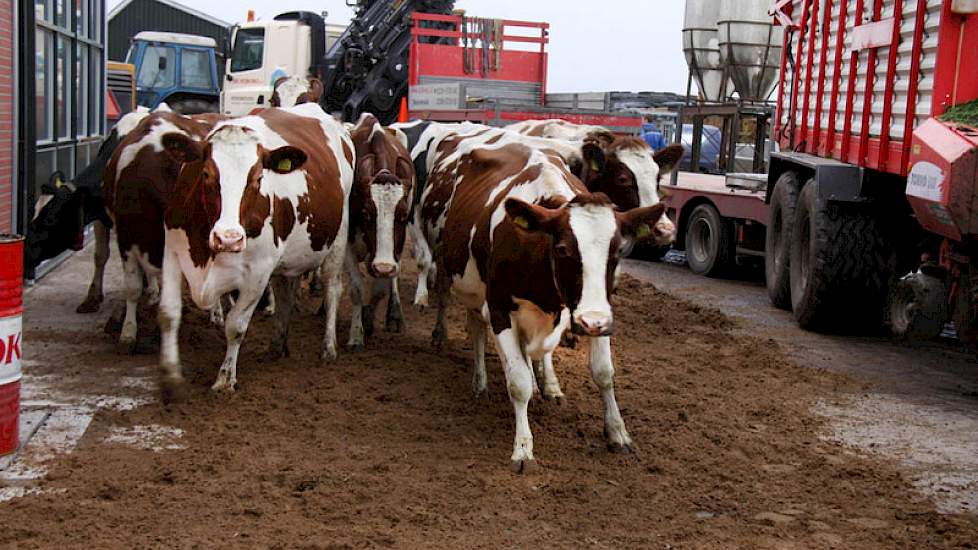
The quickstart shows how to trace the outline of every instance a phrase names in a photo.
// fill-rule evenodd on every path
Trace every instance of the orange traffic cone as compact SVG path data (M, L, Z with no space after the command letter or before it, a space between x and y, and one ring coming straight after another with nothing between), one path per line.
M399 114L398 117L398 122L405 123L409 121L408 106L408 101L406 97L401 99Z

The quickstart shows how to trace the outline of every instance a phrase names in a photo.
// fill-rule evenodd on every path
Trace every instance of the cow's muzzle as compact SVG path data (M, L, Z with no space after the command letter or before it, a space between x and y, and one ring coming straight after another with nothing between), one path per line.
M655 224L652 230L652 236L656 245L663 246L672 244L675 240L677 231L675 225L668 219L662 220Z
M371 262L369 269L371 275L376 278L383 278L394 279L398 274L398 264L382 262Z
M604 314L592 312L586 312L572 316L571 328L573 333L581 336L596 337L610 336L614 334L614 322L611 316Z
M244 232L236 229L227 229L229 230L215 231L211 232L210 246L213 251L219 253L225 252L232 253L241 253L245 248L246 240Z

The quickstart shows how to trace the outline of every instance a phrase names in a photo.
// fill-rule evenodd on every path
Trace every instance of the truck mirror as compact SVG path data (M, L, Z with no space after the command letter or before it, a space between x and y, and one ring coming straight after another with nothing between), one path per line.
M161 71L165 71L167 67L167 58L165 57L162 57L158 58L158 69Z

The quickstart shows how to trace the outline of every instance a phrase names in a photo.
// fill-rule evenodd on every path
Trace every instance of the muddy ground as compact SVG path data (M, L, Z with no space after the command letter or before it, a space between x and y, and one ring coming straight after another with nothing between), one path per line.
M90 269L80 256L27 295L28 404L81 403L93 414L74 450L54 453L42 463L47 475L22 487L24 496L0 503L0 546L21 548L248 547L271 548L521 548L537 546L568 548L971 548L978 544L978 518L968 514L939 514L890 460L861 455L824 438L826 420L812 411L822 401L861 387L859 379L791 363L772 340L749 336L721 312L680 300L627 277L615 301L618 334L614 341L618 398L626 424L640 451L632 455L608 454L602 438L602 403L585 365L584 349L559 351L555 365L567 398L561 405L534 398L529 408L539 472L522 477L509 472L514 420L497 357L488 358L490 402L470 398L470 360L461 311L452 309L449 346L435 354L428 343L434 315L408 309L404 334L377 333L362 354L343 353L335 366L316 367L323 322L306 302L295 318L289 359L260 365L272 322L256 316L239 358L239 392L228 397L208 391L223 356L223 337L200 311L187 310L180 342L189 386L187 401L166 407L154 397L155 356L124 356L102 328L108 311L88 318L74 314ZM348 311L344 302L339 331L345 342ZM412 277L403 276L402 294L413 296Z

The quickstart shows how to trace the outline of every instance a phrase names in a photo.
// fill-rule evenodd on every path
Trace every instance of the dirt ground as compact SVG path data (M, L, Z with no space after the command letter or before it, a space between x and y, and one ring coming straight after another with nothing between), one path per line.
M567 398L561 405L534 398L529 408L539 472L523 477L509 472L514 420L497 357L488 358L490 402L470 398L470 358L461 310L452 309L447 351L435 354L428 343L434 315L407 309L404 334L376 333L363 354L343 353L334 366L315 366L323 326L311 303L302 304L291 333L291 358L260 365L272 321L256 316L239 358L239 391L229 397L208 391L224 354L223 338L201 311L187 310L180 344L190 391L185 402L164 407L153 389L155 355L126 356L101 329L107 315L79 317L72 310L83 297L88 268L79 257L61 269L75 272L42 283L27 297L28 399L39 406L52 396L85 395L93 415L74 450L55 453L44 462L45 476L23 488L24 496L0 503L0 545L13 548L219 548L519 548L537 546L567 548L972 548L978 545L978 518L968 514L940 514L888 460L857 454L822 437L825 419L812 411L820 401L859 386L858 379L790 363L772 340L748 336L719 311L685 302L626 276L615 301L617 396L638 454L608 454L603 443L601 401L586 367L583 349L559 351L555 365ZM412 276L402 276L402 295L413 296ZM340 334L345 341L348 310L341 309Z

